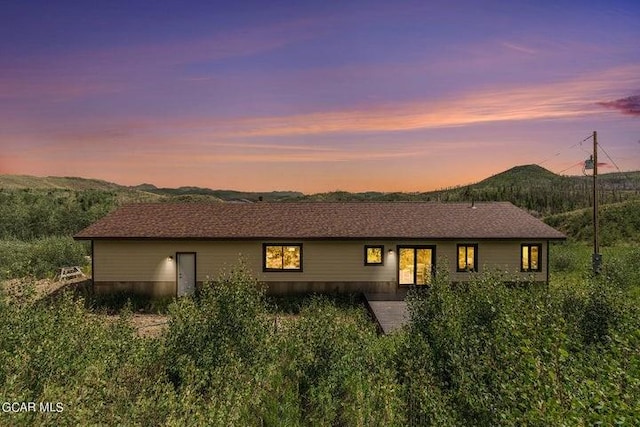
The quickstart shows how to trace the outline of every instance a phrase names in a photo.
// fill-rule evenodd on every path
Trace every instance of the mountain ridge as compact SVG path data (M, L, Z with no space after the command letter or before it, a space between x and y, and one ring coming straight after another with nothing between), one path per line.
M569 176L556 174L538 165L532 164L516 166L483 179L475 183L422 192L390 192L372 191L360 192L334 191L322 193L306 194L296 191L282 191L260 192L205 188L196 186L184 186L176 188L161 188L149 183L127 186L98 179L78 177L40 177L25 175L0 175L0 189L10 189L70 190L79 191L90 190L122 192L129 195L126 199L139 197L143 199L172 198L178 201L198 200L255 202L260 200L269 201L425 201L508 201L540 214L553 214L583 208L589 203L592 181L591 176ZM640 196L640 171L616 172L599 175L602 203L620 202L630 197ZM565 199L563 204L560 199Z

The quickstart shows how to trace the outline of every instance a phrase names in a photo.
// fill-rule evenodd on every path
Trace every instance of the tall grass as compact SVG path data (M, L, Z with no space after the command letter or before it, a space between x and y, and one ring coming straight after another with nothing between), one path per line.
M0 279L6 279L30 276L38 278L53 277L59 268L71 266L84 266L88 263L85 258L89 251L87 245L75 241L70 237L56 237L52 236L35 239L30 241L10 240L0 240Z
M482 274L466 286L454 286L441 274L428 292L414 293L408 301L413 322L405 329L388 336L379 336L363 308L316 297L299 306L296 319L279 326L273 323L272 310L259 284L240 268L206 285L198 296L174 301L169 308L171 326L162 338L139 338L128 325L126 308L122 321L111 325L87 314L84 304L67 296L51 303L29 301L17 304L0 295L0 396L7 401L63 402L64 412L53 414L29 413L0 413L0 425L246 425L393 426L416 425L632 425L640 416L640 317L636 262L639 250L631 249L619 257L606 256L604 273L594 280L585 272L577 287L545 286L524 283L507 286L496 277Z

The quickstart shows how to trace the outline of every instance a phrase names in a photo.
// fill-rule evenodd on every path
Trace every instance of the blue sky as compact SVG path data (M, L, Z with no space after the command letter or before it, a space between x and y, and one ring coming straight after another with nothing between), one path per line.
M640 170L640 3L635 1L581 2L414 1L268 2L45 2L32 1L3 4L0 33L0 173L96 177L125 184L148 182L161 186L191 185L248 190L290 189L311 192L336 190L420 191L473 182L518 164L538 163L557 173L580 174L579 163L588 156L589 142L574 146L596 129L603 147L622 170ZM609 163L601 171L616 171Z

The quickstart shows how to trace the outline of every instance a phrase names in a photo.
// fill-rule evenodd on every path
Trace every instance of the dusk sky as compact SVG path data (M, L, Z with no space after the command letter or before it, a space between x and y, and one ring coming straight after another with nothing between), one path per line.
M0 22L0 173L98 178L126 185L146 183L169 187L190 186L244 190L353 191L421 191L474 182L517 165L536 163L559 174L582 174L580 163L590 155L591 140L578 144L596 130L602 146L621 170L640 170L640 0L539 1L191 1L11 1L3 2ZM602 172L617 171L601 152Z

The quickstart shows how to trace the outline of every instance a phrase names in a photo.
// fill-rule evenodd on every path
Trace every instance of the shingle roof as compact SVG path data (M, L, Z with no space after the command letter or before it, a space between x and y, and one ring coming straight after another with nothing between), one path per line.
M506 202L476 203L474 208L468 203L404 202L260 203L193 203L183 204L147 203L126 205L74 235L76 239L278 239L386 239L390 238L419 239L565 239L564 235L526 212Z

